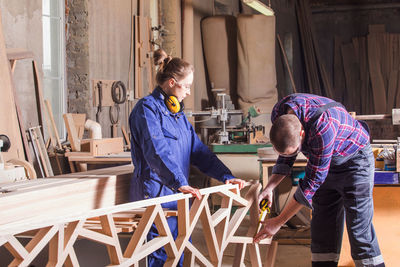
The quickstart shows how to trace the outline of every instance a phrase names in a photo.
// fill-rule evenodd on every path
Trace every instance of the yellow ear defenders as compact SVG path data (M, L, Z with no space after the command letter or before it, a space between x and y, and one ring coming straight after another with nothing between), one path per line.
M159 90L164 97L164 102L170 112L174 114L179 112L183 110L183 103L180 103L176 97L172 95L171 96L166 94L160 87Z

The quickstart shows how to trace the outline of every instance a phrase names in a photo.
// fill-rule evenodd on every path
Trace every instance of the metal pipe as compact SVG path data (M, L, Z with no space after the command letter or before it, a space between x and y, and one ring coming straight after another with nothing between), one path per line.
M357 115L356 114L355 119L360 120L377 120L386 119L390 119L392 118L392 114L378 114L374 115Z
M212 114L212 112L210 111L193 111L195 112L190 112L190 115L193 116L211 116ZM228 110L227 113L229 115L241 115L244 113L240 110Z
M371 4L363 5L365 4L353 5L338 5L332 6L334 5L319 7L311 7L311 11L313 14L318 13L342 12L354 11L358 11L376 9L387 9L400 8L400 3L387 3L383 4Z

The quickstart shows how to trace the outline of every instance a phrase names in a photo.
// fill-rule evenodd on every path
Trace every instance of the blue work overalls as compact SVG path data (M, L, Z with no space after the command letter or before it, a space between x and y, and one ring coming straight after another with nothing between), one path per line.
M329 172L325 181L316 192L312 199L313 212L312 210L311 234L312 240L311 247L313 267L325 267L336 266L339 259L345 219L351 248L351 254L357 267L362 266L384 266L384 262L379 247L376 235L372 224L373 210L373 203L372 192L374 184L374 159L370 143L354 154L347 157L332 156ZM329 108L337 105L329 103L318 110L311 120L316 121L320 115ZM361 122L366 129L369 130L365 122Z
M223 182L229 179L234 178L229 170L199 139L192 126L188 121L183 112L171 113L167 108L164 102L164 97L160 92L160 88L156 88L152 94L138 101L130 115L129 121L131 133L131 147L132 161L135 166L130 189L130 199L134 201L175 194L181 186L188 185L190 163L194 165L202 172ZM167 258L166 251L162 248L148 256L149 266L162 266ZM177 217L169 217L167 220L173 236L177 238ZM146 239L150 240L159 235L154 223ZM177 209L177 202L171 202L162 204L162 208Z

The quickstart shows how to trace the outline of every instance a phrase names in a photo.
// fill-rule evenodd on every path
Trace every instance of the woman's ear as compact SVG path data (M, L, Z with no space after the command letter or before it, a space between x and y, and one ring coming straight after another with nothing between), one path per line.
M174 87L174 86L176 82L174 78L170 78L168 81L168 85L170 88Z

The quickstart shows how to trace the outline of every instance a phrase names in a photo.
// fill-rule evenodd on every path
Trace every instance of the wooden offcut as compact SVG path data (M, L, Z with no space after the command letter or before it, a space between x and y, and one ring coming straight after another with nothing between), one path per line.
M67 129L68 135L68 139L71 145L72 152L73 151L80 151L80 140L78 136L78 134L74 121L73 117L71 113L68 113L63 115L64 121Z
M81 148L80 150L82 155L88 153L88 155L97 156L102 156L110 154L116 154L124 151L123 146L123 138L121 137L117 137L115 138L92 139L85 139L81 140Z
M381 60L379 40L381 38L381 34L373 32L372 33L370 29L370 33L367 38L368 42L368 59L371 81L373 90L374 104L374 112L377 114L381 114L386 112L387 101L387 97L384 80L381 69Z
M13 91L15 91L14 84L12 80L10 65L7 57L1 19L1 11L0 14L0 95L1 93L0 102L0 114L4 114L0 118L0 133L7 135L10 139L12 145L10 149L7 153L3 153L3 156L6 161L15 158L25 160L24 152L23 147L17 116L14 97L13 96Z

